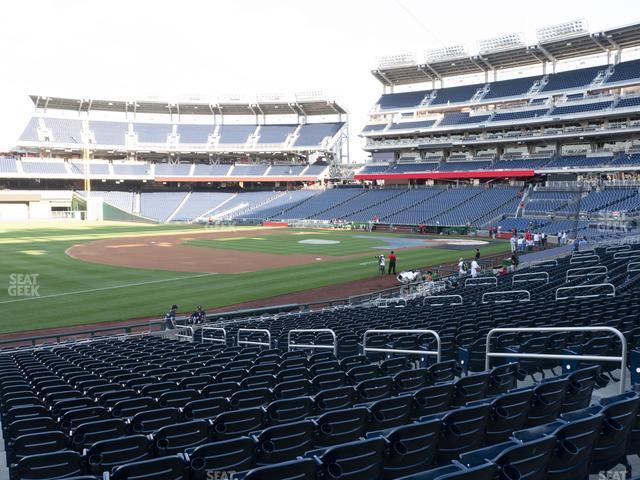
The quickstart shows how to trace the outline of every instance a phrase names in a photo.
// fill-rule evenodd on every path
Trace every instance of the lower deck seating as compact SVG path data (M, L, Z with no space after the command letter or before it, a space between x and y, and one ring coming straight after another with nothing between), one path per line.
M611 249L602 248L533 266L476 286L452 281L447 293L461 296L463 305L451 305L436 296L409 302L404 308L351 307L258 319L247 318L228 325L227 342L178 341L156 336L88 341L9 352L0 355L0 418L11 479L97 478L162 480L207 479L211 472L234 472L234 479L326 479L365 480L452 478L580 478L627 463L627 456L640 454L640 386L617 395L594 394L620 375L617 364L530 358L510 357L518 353L576 353L611 356L620 354L619 340L606 332L504 333L495 335L492 348L509 356L485 366L487 332L498 326L610 326L622 331L630 349L629 366L635 371L633 359L640 356L640 327L638 319L640 276L626 268L640 250L621 246ZM484 293L512 291L516 273L548 274L549 282L530 281L526 285L532 300L504 308L504 304L484 301ZM405 352L434 350L434 338L429 335L375 333L368 335L367 346L406 351L397 353L362 350L363 333L371 328L432 329L440 335L440 361L426 354ZM274 341L268 347L236 345L237 328L268 328ZM616 296L593 296L602 278L569 274L578 266L606 266L606 281L616 287ZM338 340L335 353L328 348L324 333L302 332L293 335L294 342L315 346L316 353L289 346L285 339L292 328L333 328ZM553 299L556 288L579 285L594 290L585 298ZM260 341L261 332L245 332L248 341Z

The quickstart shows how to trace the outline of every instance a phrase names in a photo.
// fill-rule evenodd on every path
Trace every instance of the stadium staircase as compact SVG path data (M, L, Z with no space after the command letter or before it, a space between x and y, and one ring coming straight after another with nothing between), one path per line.
M376 206L383 204L396 198L409 192L409 190L403 189L396 194L392 196L376 202L369 204L366 206L355 211L352 211L340 217L342 219L369 209Z
M541 90L548 82L548 77L546 74L544 77L538 80L537 79L527 93L527 95L532 95L536 94L541 91Z
M442 190L435 195L427 198L419 202L409 205L404 208L397 210L396 212L386 216L380 218L383 221L390 216L395 215L401 213L414 208L419 205L423 204L430 201L434 199L447 190L445 189L440 189Z
M246 207L245 206L245 210L241 210L240 213L241 216L258 209L284 196L286 196L287 192L284 191L280 192L276 192L275 195L260 203L255 204L251 205L251 204Z
M166 218L165 223L167 223L171 222L176 215L182 208L184 206L191 196L192 192L188 192L173 212Z
M436 218L446 214L462 206L471 202L484 193L480 190L477 194L461 202L456 204L451 207L432 216L426 219L423 219L423 223L426 223Z
M236 198L238 194L236 193L218 205L208 211L199 217L200 218L207 218L211 216L213 216L213 211L217 210L226 204L230 201Z
M367 192L365 189L363 192L342 202L336 203L329 206L329 207L322 210L313 214L316 217L323 214L323 213L327 211L338 207L346 204L365 195ZM307 217L305 218L309 218L311 217Z
M504 215L503 213L499 213L503 207L513 201L513 199L508 199L500 205L486 214L476 218L471 221L472 225L478 225L482 226L487 225L492 225L496 221L500 220ZM516 208L519 209L519 206Z
M518 205L516 212L515 218L519 218L523 217L524 211L524 207L528 198L529 197L533 187L530 185L524 192L521 200Z
M268 218L269 220L276 219L285 219L285 213L304 204L306 203L304 202L308 202L313 199L314 199L315 195L306 198L298 202L295 202L285 208L279 213L277 217L273 215ZM305 170L309 168L310 167L306 167Z
M590 85L590 88L593 88L598 87L604 84L607 80L613 73L614 71L612 67L611 66L607 68L607 69L599 71L597 75Z

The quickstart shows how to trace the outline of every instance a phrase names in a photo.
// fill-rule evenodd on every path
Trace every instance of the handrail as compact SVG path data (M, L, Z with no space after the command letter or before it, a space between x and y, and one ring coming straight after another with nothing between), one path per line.
M504 300L497 300L492 303L508 303L517 301L518 302L529 302L531 299L531 295L529 291L521 289L523 290L498 291L488 292L483 293L481 300L483 304L491 303L491 302L485 300L485 296L493 296L506 294L519 293L526 293L527 295L526 299Z
M185 325L181 325L176 327L176 332L174 335L175 338L180 339L184 339L188 341L193 341L194 335L194 331L193 327ZM189 332L188 334L180 333L184 331Z
M592 289L597 287L608 286L612 288L612 293L608 294L605 294L605 296L610 296L615 297L616 290L614 285L610 283L599 283L601 284L579 285L577 286L561 287L556 290L555 297L556 301L561 299L574 298L594 298L602 295L601 294L581 295L573 297L565 296L563 297L559 297L558 294L561 290L582 289L586 289L587 288Z
M591 248L592 249L586 249L573 252L572 253L572 257L595 255L596 255L595 249Z
M524 358L537 359L570 360L603 361L617 361L621 362L621 376L620 393L624 393L626 386L626 373L627 341L623 334L618 330L612 327L600 326L596 327L537 327L503 328L494 328L487 333L486 348L485 369L489 371L490 365L490 358ZM611 356L581 355L518 353L507 353L491 352L491 337L496 333L519 333L521 332L531 332L535 333L554 332L607 332L615 334L621 341L622 349L621 356L617 357Z
M629 262L631 263L627 264L627 273L632 272L636 272L640 271L640 262Z
M486 276L484 277L475 277L467 278L466 277L464 287L470 286L474 286L491 285L497 286L498 282L497 277ZM469 285L469 281L474 282L470 285Z
M374 301L377 308L388 308L393 305L397 308L403 308L407 306L407 300L404 298L392 297L390 298L379 298Z
M630 250L626 251L618 252L614 253L613 260L639 259L640 259L640 252L636 250Z
M610 246L605 248L605 253L617 252L622 251L626 251L631 250L631 245L629 244L624 244L622 245L618 245Z
M337 358L338 350L338 346L337 337L335 333L332 329L292 329L294 330L289 330L287 338L288 351L292 351L292 348L298 348L321 349L332 349L334 352L334 354ZM333 340L333 345L324 345L302 344L291 344L291 337L292 333L331 333Z
M461 300L456 303L429 303L430 306L454 305L463 305L463 297L460 295L436 295L434 296L425 296L423 299L422 306L426 306L427 301L432 299L436 299L453 298Z
M227 333L225 329L221 327L201 326L200 329L202 332L201 341L202 343L209 342L215 342L222 343L226 345L227 341ZM205 331L221 331L223 335L222 339L218 338L212 338L214 337L209 338L205 337Z
M434 330L424 329L412 330L404 329L372 329L364 332L363 339L363 354L366 355L367 351L383 353L398 353L424 355L436 355L437 359L437 362L440 362L441 356L441 343L440 336ZM367 339L367 335L372 333L389 334L399 333L418 334L429 334L434 336L436 340L436 351L422 350L408 350L388 348L366 347Z
M534 268L539 267L537 268L554 267L558 265L558 263L557 259L548 259L546 260L542 260L531 262L529 263L529 267Z
M514 274L512 278L512 286L516 283L523 283L543 281L547 284L549 284L549 273L545 271L539 271L541 272L522 273ZM541 275L545 278L535 278L527 279L530 277L541 276Z
M257 329L243 328L239 328L237 332L237 345L253 345L266 346L271 349L271 332L267 329ZM263 342L256 341L242 340L240 338L241 333L247 333L246 332L267 333L267 343Z
M566 271L565 279L565 283L569 281L569 278L576 278L592 276L597 276L608 275L608 267L603 265L592 265L594 266L572 268ZM586 270L592 270L589 273L575 275L572 273L577 272L584 271ZM593 271L594 269L601 271Z
M570 259L569 264L571 265L576 264L580 264L594 262L600 262L600 258L599 255L588 255L582 256L578 255L580 256L572 256Z

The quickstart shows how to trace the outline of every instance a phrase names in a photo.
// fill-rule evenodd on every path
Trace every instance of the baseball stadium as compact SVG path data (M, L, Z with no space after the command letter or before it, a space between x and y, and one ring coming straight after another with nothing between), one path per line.
M0 155L0 276L7 287L0 288L0 480L537 480L640 479L640 22L628 8L606 17L559 21L551 10L533 13L535 28L507 13L492 27L463 19L465 33L445 7L408 0L379 0L381 10L414 32L394 43L413 53L379 55L383 21L343 5L351 23L344 41L340 24L304 23L325 16L308 5L246 0L251 9L241 13L234 2L221 1L216 18L222 32L236 22L289 18L322 35L327 44L283 46L267 27L214 48L244 53L246 47L286 59L292 70L265 72L232 56L233 68L216 73L241 89L249 72L271 77L251 80L310 86L299 70L313 52L320 67L314 81L343 83L350 95L330 95L322 89L263 94L179 93L199 80L172 75L166 94L133 94L135 78L117 94L60 92L62 67L44 62L34 84L25 69L25 119ZM70 39L59 32L74 19L95 12L97 31L122 24L101 7L60 0L61 11L50 11L57 37L33 30L21 50L33 45L62 60ZM170 24L183 34L170 42L189 59L201 39L158 1L157 27L141 26L142 32ZM350 51L356 32L372 42L363 48L373 55L361 81L359 59L345 71L333 41ZM83 48L119 58L118 46L89 35ZM157 62L148 37L141 33L130 44ZM104 61L105 78L136 60ZM445 26L456 44L439 41ZM434 17L446 11L449 18L436 27ZM373 22L357 24L356 12ZM174 59L180 73L189 65Z

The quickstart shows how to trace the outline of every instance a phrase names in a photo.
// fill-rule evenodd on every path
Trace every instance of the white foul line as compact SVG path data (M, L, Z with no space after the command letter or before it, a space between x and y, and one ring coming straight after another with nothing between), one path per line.
M17 299L4 301L0 301L0 304L4 304L11 303L57 297L103 291L114 289L124 288L145 285L189 279L200 278L209 276L218 275L217 271L216 272L208 273L190 276L176 277L172 278L149 281L106 287L70 292L62 293L40 296L28 297Z

